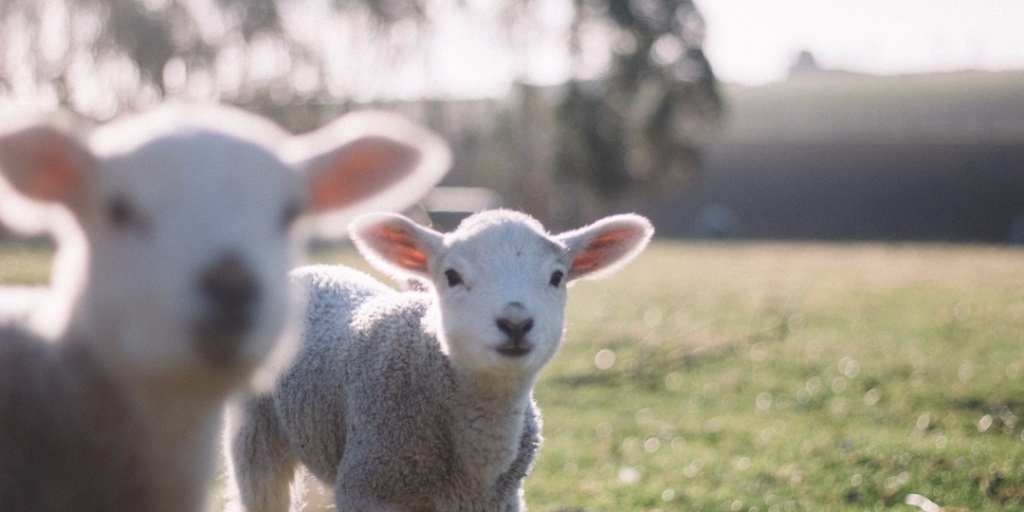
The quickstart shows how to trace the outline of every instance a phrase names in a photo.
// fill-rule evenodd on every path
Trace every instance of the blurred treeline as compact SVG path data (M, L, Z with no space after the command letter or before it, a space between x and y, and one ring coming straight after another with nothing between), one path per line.
M446 183L494 188L504 197L504 204L531 212L554 227L572 225L608 211L636 204L638 197L671 192L689 183L698 171L698 147L722 114L716 80L702 50L704 22L691 0L307 0L3 0L0 4L0 106L14 104L40 109L66 109L98 123L170 99L218 100L266 115L293 131L307 131L348 110L374 105L405 111L446 134L456 151L456 166ZM509 69L510 94L503 98L467 99L436 91L396 94L396 84L429 80L440 47L432 43L455 11L498 19L501 33L480 44L491 44L495 55L513 55L522 69ZM563 83L553 86L531 86L528 67L546 52L559 53L568 63ZM553 4L571 14L562 31L543 46L529 43L534 31L549 30Z

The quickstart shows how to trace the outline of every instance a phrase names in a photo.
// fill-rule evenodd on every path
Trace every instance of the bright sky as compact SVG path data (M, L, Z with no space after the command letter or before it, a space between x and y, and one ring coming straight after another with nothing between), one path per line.
M725 82L757 84L783 79L798 52L805 49L812 52L822 67L881 74L951 71L965 69L999 70L1024 68L1024 0L694 0L706 20L707 32L705 51L719 79Z
M877 74L895 74L950 71L969 69L990 70L1024 69L1024 0L694 0L707 23L705 51L716 73L722 82L760 84L783 80L800 50L810 50L821 67ZM443 90L456 96L500 95L506 92L510 74L537 83L560 83L570 68L565 54L554 50L565 46L551 34L563 34L572 20L567 1L534 2L530 5L544 7L536 18L541 24L526 28L521 44L534 47L516 57L494 53L494 46L486 43L495 37L496 20L486 14L494 11L493 0L468 0L476 14L467 16L453 12L435 41L438 51L426 90Z
M761 84L784 79L798 52L809 49L822 67L878 74L937 72L970 69L991 70L1024 69L1024 0L694 0L706 21L705 52L721 82ZM572 0L525 1L520 8L531 15L511 23L499 13L508 6L506 0L439 0L430 4L437 25L422 32L413 22L398 23L391 29L392 39L416 51L402 55L379 43L375 29L363 19L351 19L331 13L329 0L286 1L282 13L298 38L314 48L339 48L345 57L328 61L327 69L330 91L357 100L428 97L492 97L506 95L514 79L540 84L563 83L572 71L583 76L596 76L607 66L607 31L592 28L581 36L582 58L574 61L569 55L565 37L573 19ZM237 90L244 81L280 75L288 64L288 49L271 41L253 41L249 63L243 57L240 39L218 59L217 81L200 73L186 80L184 61L172 62L164 73L169 87L199 97L207 97L219 90ZM127 77L128 89L137 79L130 69L103 68L100 64L76 67L82 72L103 74L99 88L78 87L75 92L97 118L118 106L118 97L108 90L118 76ZM190 0L198 19L210 21L200 27L204 36L216 40L227 30L209 10L215 0ZM19 89L14 102L37 105L56 102L56 92ZM309 67L289 71L296 91L316 85L316 69ZM502 43L510 34L516 51L506 52ZM61 0L50 0L46 5L61 6ZM13 47L14 55L27 50Z

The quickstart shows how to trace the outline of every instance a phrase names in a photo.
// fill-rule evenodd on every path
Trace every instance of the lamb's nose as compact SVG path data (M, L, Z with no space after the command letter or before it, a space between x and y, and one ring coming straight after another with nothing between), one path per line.
M522 339L524 335L532 329L534 323L532 318L528 318L521 320L513 320L506 318L498 318L495 322L499 330L514 340L518 340Z
M257 315L256 306L261 294L258 281L241 258L233 254L228 254L217 260L199 277L197 285L206 302L205 311L194 325L198 350L209 360L217 364L226 364L230 362L248 335Z
M225 312L236 312L240 313L248 309L250 305L258 299L260 292L258 284L251 272L245 264L237 255L229 254L224 256L208 268L204 274L200 277L199 286L203 294L210 302L212 307Z

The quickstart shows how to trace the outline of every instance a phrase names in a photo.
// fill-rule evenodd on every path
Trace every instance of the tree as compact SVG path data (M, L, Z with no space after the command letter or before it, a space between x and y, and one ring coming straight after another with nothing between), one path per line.
M564 181L588 183L598 202L615 204L638 194L649 196L675 190L692 179L698 171L697 149L710 128L716 124L722 109L714 74L702 50L704 27L703 21L691 0L575 0L577 7L574 33L580 34L587 24L610 24L612 58L607 74L595 82L571 81L560 107L561 135L564 140L558 158L558 170Z
M483 10L474 0L229 0L1 0L0 5L0 101L19 96L36 105L59 106L100 121L168 98L189 97L237 103L270 115L292 129L309 129L323 118L307 114L318 105L343 105L373 97L364 93L375 79L388 79L411 67L429 68L432 37L445 30L443 16L454 8ZM698 147L708 127L713 126L721 110L714 74L702 51L703 21L690 0L506 0L497 4L506 29L504 46L493 51L518 55L516 62L529 63L547 51L564 51L570 62L561 99L548 106L555 115L539 115L535 95L520 94L534 103L519 110L533 117L517 123L519 133L531 131L523 126L539 119L555 118L553 161L526 158L522 164L550 166L564 189L591 191L592 201L561 215L566 223L597 215L594 205L616 205L636 195L673 189L696 175ZM563 35L542 48L524 42L553 5L565 7L572 17ZM317 23L295 24L298 10L314 16ZM514 71L512 79L528 78L523 70Z
M103 121L122 111L144 107L165 98L187 96L244 103L260 96L284 103L296 96L306 99L328 93L327 68L337 54L316 48L296 35L297 29L288 25L280 7L296 3L277 0L209 0L205 2L178 0L6 0L0 3L0 97L27 96L32 103L66 108ZM369 30L387 26L397 20L422 16L420 0L324 0L306 3L343 14L354 23L370 26ZM386 40L386 29L379 38Z

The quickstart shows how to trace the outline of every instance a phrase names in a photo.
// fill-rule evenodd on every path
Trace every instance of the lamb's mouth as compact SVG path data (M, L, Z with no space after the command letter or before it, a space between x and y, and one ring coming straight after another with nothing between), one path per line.
M495 350L500 354L507 357L518 358L527 355L532 349L531 345L520 340L520 341L511 340L495 348Z
M246 338L250 333L253 322L251 316L235 312L227 313L222 312L218 314L212 315L194 324L193 331L198 352L211 363L222 366L230 363L238 353Z

